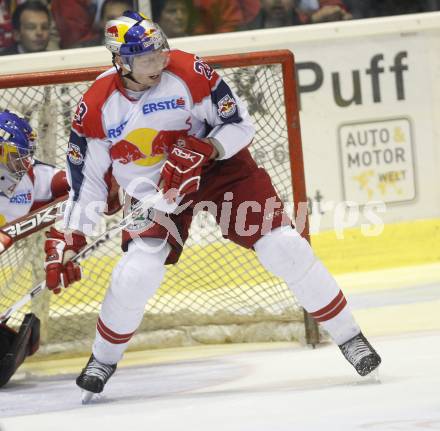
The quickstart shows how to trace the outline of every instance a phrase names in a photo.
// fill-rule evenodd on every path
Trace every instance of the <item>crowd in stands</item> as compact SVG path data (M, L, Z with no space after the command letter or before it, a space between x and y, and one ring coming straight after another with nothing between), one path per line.
M366 18L435 11L440 11L440 0L150 0L153 21L158 22L169 38L188 36L299 25ZM37 52L49 50L74 48L101 45L106 21L121 15L124 10L137 8L137 0L0 0L0 55Z

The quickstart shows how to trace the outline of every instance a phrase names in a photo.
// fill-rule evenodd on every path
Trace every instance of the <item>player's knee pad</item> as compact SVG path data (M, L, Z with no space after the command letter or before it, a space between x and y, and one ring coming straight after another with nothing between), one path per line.
M275 229L268 234L259 239L254 246L257 255L260 262L268 271L290 283L294 284L302 279L312 267L317 260L309 243L294 229L289 226Z
M135 242L131 242L128 249L115 268L113 273L111 286L109 294L122 306L128 309L143 308L146 302L154 293L159 286L166 272L165 262L170 250L170 246L166 244L161 248L162 241L154 238L141 238L139 243Z

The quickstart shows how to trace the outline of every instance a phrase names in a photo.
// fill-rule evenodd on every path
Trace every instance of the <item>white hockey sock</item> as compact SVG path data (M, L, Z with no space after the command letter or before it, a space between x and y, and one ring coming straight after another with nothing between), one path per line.
M341 290L332 276L324 266L316 257L307 241L300 236L292 227L275 228L270 234L264 236L255 244L254 248L261 263L270 272L283 279L301 304L329 333L333 340L339 345L358 334L361 330L354 319Z
M129 341L141 322L147 301L152 297L159 286L166 272L164 264L170 250L169 245L157 250L162 241L157 239L145 238L141 242L146 246L140 246L135 242L131 242L127 251L117 264L113 271L111 284L103 301L97 325L96 337L93 347L93 353L98 361L108 364L114 364L119 361L128 345Z

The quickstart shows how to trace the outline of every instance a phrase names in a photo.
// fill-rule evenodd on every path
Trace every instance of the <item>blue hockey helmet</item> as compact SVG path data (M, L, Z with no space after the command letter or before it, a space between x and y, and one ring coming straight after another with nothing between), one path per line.
M12 194L16 186L32 164L32 161L36 146L36 134L26 120L7 110L0 112L0 190L8 196Z
M17 148L18 153L22 156L26 156L33 155L35 151L36 141L36 134L28 122L23 118L7 110L0 112L0 143L6 142Z

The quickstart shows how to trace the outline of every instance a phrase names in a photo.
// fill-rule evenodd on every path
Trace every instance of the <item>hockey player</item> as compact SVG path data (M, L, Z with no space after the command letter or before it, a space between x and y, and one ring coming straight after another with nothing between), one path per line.
M26 120L11 112L5 111L0 113L0 227L32 212L58 198L67 194L70 188L64 171L35 159L34 155L37 143L36 134ZM37 316L29 312L25 317L18 331L11 328L4 323L0 323L0 387L7 383L11 377L26 358L36 352L39 346L40 322ZM112 215L121 208L118 195L118 190L110 175L109 182L109 190L105 215Z
M23 216L57 198L68 193L69 187L66 177L65 172L50 165L41 162L33 158L36 144L36 135L26 120L9 111L0 112L0 227L5 224Z
M303 307L327 330L346 358L361 376L365 376L379 366L381 359L362 334L350 311L342 291L307 243L283 216L282 205L267 173L256 165L247 148L254 137L254 127L244 105L217 72L197 56L177 50L169 50L166 38L158 26L140 13L126 11L123 16L108 22L106 28L106 47L112 52L114 67L101 75L83 96L73 121L68 153L68 176L71 186L69 209L65 217L65 232L52 230L46 242L46 281L48 288L57 291L74 280L76 271L69 258L86 246L86 234L93 225L97 209L92 215L86 210L107 198L103 177L110 165L117 181L135 201L155 192L156 183L165 194L171 192L189 206L179 213L168 215L177 228L181 241L169 233L162 223L157 223L159 211L149 212L144 224L136 233L139 238L133 242L129 231L123 232L123 249L125 253L113 271L111 283L101 307L92 355L76 381L86 401L95 393L100 393L111 376L141 321L147 300L152 297L164 277L166 265L177 261L188 232L195 204L209 200L218 206L227 198L230 209L229 223L225 225L220 213L216 216L224 236L244 247L253 249L263 266L272 273L283 278ZM239 229L241 214L238 210L239 204L250 200L264 208L267 201L276 201L278 210L249 212L244 221L246 226L258 226L250 232ZM267 229L267 219L273 222Z
M27 121L12 112L5 111L0 113L0 227L5 224L25 215L60 196L67 194L69 187L66 177L65 172L34 159L34 154L36 146L36 135ZM36 352L39 346L40 321L33 313L28 313L17 332L4 323L0 323L0 387L7 383L18 367L22 364L26 357Z

